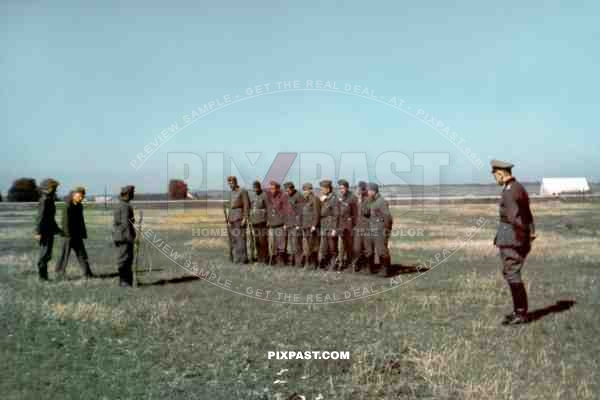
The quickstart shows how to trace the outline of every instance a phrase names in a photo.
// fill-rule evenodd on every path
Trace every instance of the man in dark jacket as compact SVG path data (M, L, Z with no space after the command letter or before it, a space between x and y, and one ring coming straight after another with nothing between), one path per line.
M254 244L258 262L266 264L268 262L269 252L268 243L267 220L267 211L269 200L266 194L262 189L261 182L255 181L253 184L254 194L250 200L250 222L252 226L255 243Z
M228 176L228 183L231 189L230 196L230 209L228 219L229 227L231 234L233 250L233 263L246 264L249 262L247 254L246 231L250 208L249 196L247 190L240 187L235 176Z
M269 234L271 241L270 255L272 264L277 264L281 266L285 265L286 242L284 232L285 218L288 200L286 196L281 190L281 185L275 181L270 181L270 192L268 195L269 202L268 209L268 220Z
M320 182L321 195L320 197L321 205L320 228L321 243L320 241L320 254L321 258L320 263L322 268L327 268L331 271L335 270L338 253L338 236L339 212L340 208L337 197L333 192L332 183L330 180L324 180Z
M51 258L54 240L54 235L62 233L55 220L56 208L55 204L57 187L59 186L59 182L51 178L43 180L40 185L41 195L38 208L38 213L34 230L34 238L39 241L39 258L37 263L39 278L44 281L48 281L47 265Z
M339 227L340 231L339 234L342 244L342 253L340 256L340 267L343 269L347 268L353 260L353 230L356 225L358 216L357 198L349 189L349 184L347 180L342 179L338 181L339 191L339 198L340 214Z
M87 239L87 232L84 218L82 202L85 196L85 189L82 187L76 187L65 199L65 206L62 217L62 228L64 239L61 256L56 267L56 272L62 280L65 276L65 269L72 249L75 253L82 271L85 277L93 277L83 239Z
M287 259L285 263L292 266L301 265L302 253L302 235L301 231L302 197L295 188L294 184L291 182L286 182L284 186L286 190L286 195L288 202L286 209L284 232L286 239Z
M126 186L121 189L119 203L114 212L112 236L113 241L118 251L117 263L121 287L133 287L133 275L132 266L134 258L134 242L136 238L135 221L134 212L130 202L134 197L135 186Z
M366 208L366 216L368 217L367 250L367 257L370 263L370 271L374 273L378 273L383 265L385 268L386 274L390 272L390 259L389 250L387 246L387 230L392 225L391 221L392 217L387 203L383 197L379 192L379 186L375 183L369 183L368 188L368 198Z
M533 216L530 207L528 194L524 187L512 176L513 164L496 160L491 160L492 172L498 185L503 186L502 194L499 206L499 223L494 243L498 247L503 266L503 275L509 286L513 299L514 311L505 317L503 324L512 325L528 322L528 303L526 290L521 277L521 270L525 260L531 249L531 244L535 237L535 228Z
M303 255L302 264L311 266L318 269L319 236L321 205L320 201L313 192L313 185L310 183L304 183L303 190L304 200L302 204L302 241Z
M367 236L369 225L368 211L367 207L368 203L368 192L367 183L361 180L358 184L357 209L357 221L354 228L353 239L353 267L355 271L359 271L361 269L367 254L367 248L368 244L367 240Z

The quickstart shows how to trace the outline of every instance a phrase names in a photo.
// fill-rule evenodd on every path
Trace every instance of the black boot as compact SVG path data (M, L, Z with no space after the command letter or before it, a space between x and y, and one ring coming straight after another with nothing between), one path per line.
M506 316L502 324L505 325L513 325L527 323L528 321L528 303L526 290L524 285L521 281L517 283L511 283L509 284L513 301L514 308L514 312Z
M48 277L47 267L38 267L38 269L39 279L42 281L47 281L49 280Z

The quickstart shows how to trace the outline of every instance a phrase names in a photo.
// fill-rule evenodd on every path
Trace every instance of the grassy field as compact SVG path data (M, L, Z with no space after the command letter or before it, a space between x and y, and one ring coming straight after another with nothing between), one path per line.
M4 399L497 399L595 399L600 391L600 289L598 279L600 205L591 203L556 203L534 205L539 237L524 269L534 323L509 328L499 325L503 315L511 310L510 295L501 277L499 259L493 246L496 205L477 205L430 208L394 208L396 227L401 229L392 241L393 261L402 267L394 280L365 273L322 273L288 267L234 266L228 263L226 238L207 235L201 229L222 228L222 214L219 209L167 215L165 210L148 210L144 214L148 234L137 276L140 287L129 290L117 286L115 255L110 242L111 214L100 210L88 210L88 253L97 279L83 280L73 255L65 282L38 283L34 266L37 250L31 235L33 212L5 211L0 214L0 351L4 366L0 371L0 397ZM267 351L350 351L350 360L268 360ZM182 267L189 258L191 270L212 271L207 280L197 279ZM50 268L50 280L61 243L58 238ZM178 252L176 263L162 252ZM328 302L318 305L317 295Z

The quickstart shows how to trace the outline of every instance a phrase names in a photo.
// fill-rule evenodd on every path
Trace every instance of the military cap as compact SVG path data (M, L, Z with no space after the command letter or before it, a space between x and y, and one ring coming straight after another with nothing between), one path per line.
M331 188L332 186L332 181L330 180L322 180L320 183L320 187L324 187Z
M303 190L311 190L313 189L313 185L311 183L307 182L308 183L304 183L302 187Z
M279 188L280 187L280 183L274 180L272 180L271 182L270 180L270 185L271 185L275 186Z
M237 178L234 176L228 176L227 178L227 182L230 182L237 183Z
M288 189L289 188L294 189L295 187L294 183L289 181L283 184L284 188Z
M374 191L375 192L379 192L379 188L378 184L374 183L369 183L368 186L368 190Z
M133 193L135 189L135 187L131 185L128 185L121 188L121 195L125 195L131 193Z
M347 189L349 186L349 185L348 181L344 179L340 179L339 181L338 179L338 185L341 186L345 186Z
M514 164L507 162L494 159L490 163L492 168L492 172L498 169L507 170L511 170L514 166Z
M261 182L257 180L258 181L254 181L253 183L253 187L256 188L262 187L262 186Z
M358 184L358 188L361 190L367 190L367 183L363 181L359 181Z
M86 192L85 188L81 186L77 186L71 191L74 193L80 193L85 196Z

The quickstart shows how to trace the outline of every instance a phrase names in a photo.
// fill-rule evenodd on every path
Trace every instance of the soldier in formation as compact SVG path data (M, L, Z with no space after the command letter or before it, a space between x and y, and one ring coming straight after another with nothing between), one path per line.
M246 231L250 205L248 192L239 186L235 176L229 176L227 180L231 190L230 195L228 222L232 239L233 253L233 263L244 264L248 263L246 236Z
M286 265L294 266L301 265L302 253L302 234L301 230L302 200L302 196L295 188L294 184L291 182L286 182L284 186L286 190L287 203L284 230L287 253Z
M342 179L338 181L339 191L339 236L341 240L340 265L339 264L340 269L345 269L353 262L353 240L354 228L357 224L358 210L357 205L358 205L356 196L349 190L349 185L348 181Z
M321 202L316 196L313 191L313 186L310 182L303 185L303 197L301 218L302 224L301 230L302 238L302 250L303 257L302 262L302 266L310 266L314 268L318 268L319 239L319 235L321 212Z
M269 200L266 194L262 189L261 183L258 180L253 183L254 194L251 199L250 204L250 222L252 229L252 233L254 237L254 243L250 244L256 247L254 249L254 254L256 254L256 261L262 264L266 264L269 258L268 237L267 227L268 209Z

